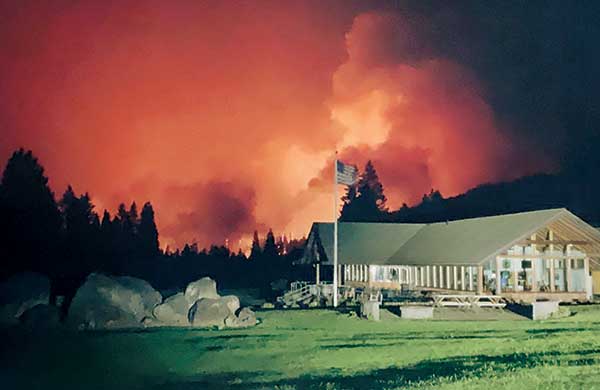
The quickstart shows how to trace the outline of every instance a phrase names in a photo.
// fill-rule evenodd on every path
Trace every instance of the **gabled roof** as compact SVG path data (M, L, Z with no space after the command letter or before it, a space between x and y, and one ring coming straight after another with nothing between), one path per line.
M494 216L428 224L358 223L338 223L338 258L340 264L391 264L424 265L433 264L470 265L481 264L545 228L550 228L562 239L587 241L587 246L580 248L591 257L600 257L600 232L589 225L567 210L562 208ZM329 265L332 259L333 223L314 223L308 242L319 242Z
M338 259L344 259L343 264L365 264L366 259L375 264L384 264L397 250L401 246L410 239L425 225L421 224L364 223L344 222L346 223L338 223ZM328 259L332 259L333 253L333 223L318 222L313 224L310 235L318 234L319 242Z
M546 210L468 219L430 224L421 229L410 241L406 243L388 260L387 264L423 264L427 263L442 264L478 264L490 258L494 257L504 249L512 246L518 241L531 235L563 213L566 209L552 209Z

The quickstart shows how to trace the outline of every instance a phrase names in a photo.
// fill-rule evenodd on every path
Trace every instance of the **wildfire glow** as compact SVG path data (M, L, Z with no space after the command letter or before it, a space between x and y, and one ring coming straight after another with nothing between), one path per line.
M401 16L387 13L363 13L344 3L313 3L265 2L260 8L244 2L121 2L113 6L69 2L7 3L0 8L0 14L11 14L0 29L0 63L0 156L4 162L19 145L33 149L45 166L54 190L60 195L69 182L78 191L89 191L96 204L114 210L119 202L151 200L155 206L163 246L195 241L200 245L246 240L254 229L305 234L312 220L331 220L331 159L336 146L344 159L362 166L368 158L374 160L392 207L416 201L433 187L450 196L482 182L511 178L543 168L502 133L476 79L458 63L427 55L426 44Z

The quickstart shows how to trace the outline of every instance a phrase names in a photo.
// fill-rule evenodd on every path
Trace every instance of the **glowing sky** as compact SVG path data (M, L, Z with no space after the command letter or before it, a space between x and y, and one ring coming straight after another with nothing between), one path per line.
M554 167L550 158L529 154L527 139L517 139L498 118L486 98L486 88L475 72L456 58L448 58L430 42L430 24L389 9L369 9L365 3L333 2L202 2L198 1L92 2L4 2L0 4L0 158L3 162L20 145L33 150L45 167L53 189L59 196L69 183L79 192L89 191L99 211L107 207L112 213L120 202L151 200L156 209L162 245L178 246L194 240L202 245L247 239L255 228L304 235L312 220L331 220L331 160L336 147L344 160L361 165L371 158L380 174L391 207L415 203L433 187L449 197L483 182L509 179Z

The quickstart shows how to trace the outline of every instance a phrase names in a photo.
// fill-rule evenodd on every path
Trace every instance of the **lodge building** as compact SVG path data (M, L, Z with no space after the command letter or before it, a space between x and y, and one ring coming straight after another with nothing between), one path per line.
M542 299L583 302L590 300L594 294L600 292L600 246L600 232L566 209L552 209L428 224L382 223L338 223L338 278L341 286L395 290L410 288L436 292L485 295L492 294L516 301L529 302ZM332 266L333 240L333 223L314 223L311 228L302 262L315 265L318 283L320 267Z

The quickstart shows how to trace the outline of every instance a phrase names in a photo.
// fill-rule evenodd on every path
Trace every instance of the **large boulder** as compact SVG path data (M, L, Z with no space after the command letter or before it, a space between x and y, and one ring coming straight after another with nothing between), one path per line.
M58 307L44 304L39 304L25 311L20 317L21 324L28 330L46 330L55 329L60 326L60 310Z
M237 315L231 314L225 319L225 326L228 327L237 328L255 326L257 323L256 315L251 309L247 308L243 308L238 311Z
M210 298L214 299L219 298L217 291L216 282L207 276L196 281L189 283L185 290L185 296L190 304L190 306L200 299L205 298Z
M255 313L249 308L243 308L238 312L237 316L238 322L238 326L243 327L255 326L257 323L257 321Z
M20 316L27 310L39 304L49 304L50 290L50 280L45 276L37 273L28 272L14 275L0 284L0 323L5 324L17 324Z
M191 306L183 293L179 293L167 298L162 304L155 307L153 313L154 317L163 325L174 326L189 326L188 314Z
M220 297L220 298L226 305L231 313L236 313L236 312L240 307L240 302L238 297L234 295L228 295L226 296Z
M224 298L203 298L198 300L191 308L189 312L189 319L192 326L197 327L210 327L214 326L221 327L225 327L225 319L233 313L229 308L235 306L231 299L223 297Z
M119 284L125 288L136 292L135 297L135 302L132 302L131 309L135 312L137 317L142 317L151 313L154 307L162 302L162 295L156 290L146 281L138 278L127 276L115 277Z
M79 288L70 305L67 322L71 326L80 329L100 329L136 327L141 326L142 319L152 315L153 308L162 301L161 295L143 280L130 277L111 277L100 274L90 274L83 285Z

